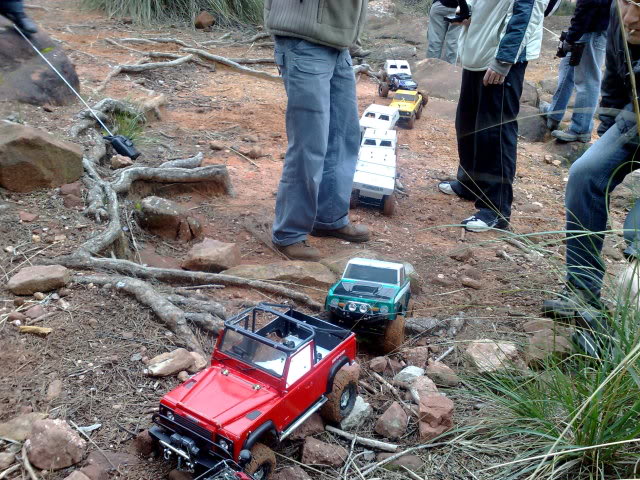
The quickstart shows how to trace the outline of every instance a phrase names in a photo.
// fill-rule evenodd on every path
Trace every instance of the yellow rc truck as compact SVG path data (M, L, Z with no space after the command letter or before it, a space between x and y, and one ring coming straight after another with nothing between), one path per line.
M400 115L399 122L406 124L407 128L413 129L415 122L415 120L420 118L422 113L423 108L428 104L428 96L419 91L403 90L397 90L389 107L394 107L398 109Z

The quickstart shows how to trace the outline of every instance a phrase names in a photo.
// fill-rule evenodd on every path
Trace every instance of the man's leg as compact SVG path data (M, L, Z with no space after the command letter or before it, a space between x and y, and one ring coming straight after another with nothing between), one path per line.
M33 21L26 15L22 0L0 0L0 14L12 21L24 34L28 36L37 32L37 27Z
M426 58L436 58L440 59L442 54L443 44L447 29L447 23L445 22L444 17L451 9L445 7L439 2L434 2L430 10L429 21L427 34L428 46Z
M569 65L569 61L570 55L561 59L559 64L558 81L558 85L553 97L551 104L545 103L541 103L541 112L545 114L548 120L552 120L547 124L550 129L557 128L563 118L574 88L574 67Z
M593 126L593 117L599 100L602 75L602 67L604 60L606 48L606 33L586 33L581 40L585 39L585 49L580 64L575 67L574 77L576 92L576 99L569 132L577 134L591 134Z
M444 60L451 64L455 64L457 59L458 41L461 31L461 25L453 25L449 24L447 30L444 42ZM452 13L455 13L455 9L451 9Z
M344 230L349 224L348 213L354 175L358 157L360 136L355 79L349 52L345 49L339 54L330 84L330 117L328 143L318 198L318 208L314 226L314 234L333 234L337 230ZM346 238L355 241L368 239L368 231L362 230L360 236L353 230L351 239L345 231ZM352 225L351 229L359 228Z
M277 196L275 218L273 229L273 244L283 247L304 241L313 227L316 217L318 198L318 193L328 147L330 116L331 81L340 51L332 48L289 37L276 37L276 61L281 69L288 97L286 120L288 146Z
M476 165L474 171L474 178L481 192L476 202L476 209L489 211L507 221L510 219L513 196L512 185L516 169L518 124L517 119L527 62L521 62L513 65L506 78L503 85L492 85L482 88L476 126Z

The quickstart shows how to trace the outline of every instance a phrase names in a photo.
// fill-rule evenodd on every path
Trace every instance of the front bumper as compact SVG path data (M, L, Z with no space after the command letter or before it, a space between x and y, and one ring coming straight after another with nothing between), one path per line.
M381 314L376 312L367 313L363 314L358 312L351 312L343 308L330 306L329 311L332 315L335 323L356 332L365 333L379 333L384 332L389 321L395 320L396 314L394 313Z

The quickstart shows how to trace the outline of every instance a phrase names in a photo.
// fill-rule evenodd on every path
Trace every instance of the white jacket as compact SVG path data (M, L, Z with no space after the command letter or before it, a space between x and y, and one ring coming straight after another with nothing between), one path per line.
M510 65L518 62L534 60L539 57L542 43L544 12L549 0L468 0L471 11L471 22L468 27L464 27L459 39L459 56L463 68L473 71L484 71L490 67L499 73L508 72Z

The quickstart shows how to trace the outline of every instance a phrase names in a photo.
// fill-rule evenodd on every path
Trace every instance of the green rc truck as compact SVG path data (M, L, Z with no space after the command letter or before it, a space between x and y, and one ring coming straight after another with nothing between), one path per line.
M389 353L400 347L404 341L405 314L408 310L410 298L410 280L402 263L389 262L360 258L353 258L348 263L341 279L331 287L325 301L325 309L329 314L333 323L349 328L355 332L370 335L382 335L382 349L384 353Z

